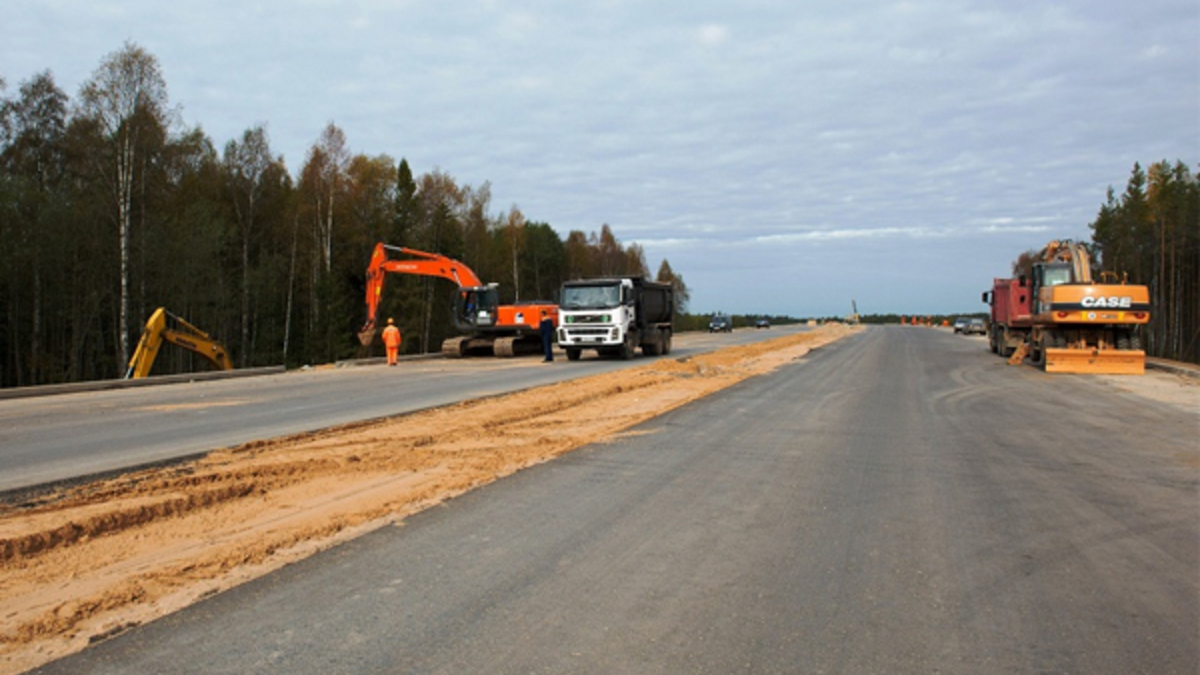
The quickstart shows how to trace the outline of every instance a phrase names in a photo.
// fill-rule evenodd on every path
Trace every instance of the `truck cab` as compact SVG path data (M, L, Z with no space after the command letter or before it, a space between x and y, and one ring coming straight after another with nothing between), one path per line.
M649 282L639 277L622 277L570 281L564 284L560 293L557 341L564 349L569 360L578 360L583 349L595 349L600 355L631 358L638 347L647 355L665 354L669 351L674 309L673 290L669 285Z

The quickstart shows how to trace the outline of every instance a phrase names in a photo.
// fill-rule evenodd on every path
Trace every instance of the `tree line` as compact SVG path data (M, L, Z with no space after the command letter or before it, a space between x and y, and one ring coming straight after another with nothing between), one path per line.
M1150 166L1148 172L1135 163L1125 189L1119 198L1111 185L1095 220L1089 224L1092 241L1084 243L1100 273L1092 275L1100 280L1115 281L1148 286L1152 313L1142 341L1148 355L1200 364L1200 181L1182 161L1171 164L1164 160ZM1028 275L1041 251L1030 249L1020 254L1013 264L1013 276Z
M1152 315L1142 340L1149 355L1200 364L1200 181L1182 161L1171 164L1164 160L1153 164L1146 171L1136 162L1119 198L1111 186L1094 222L1090 224L1093 248L1099 255L1101 270L1149 287Z
M651 276L641 246L621 244L608 225L589 233L573 229L564 240L548 223L528 219L516 206L493 213L489 183L473 188L438 170L415 176L405 159L351 153L344 132L331 121L308 151L295 177L271 147L266 125L254 125L219 150L200 127L188 128L169 101L165 79L156 58L134 43L104 57L73 100L57 86L49 70L34 76L11 91L0 78L0 297L0 387L114 378L123 373L145 319L160 305L220 339L239 367L325 363L363 353L354 333L364 321L364 274L373 247L380 240L465 261L485 281L499 283L502 302L555 298L560 284L569 278L630 274ZM381 317L393 316L405 333L405 352L434 351L454 332L450 306L453 287L439 279L391 275L380 309ZM187 352L163 349L154 372L177 372L199 366ZM687 286L664 258L655 277L675 285L686 309Z

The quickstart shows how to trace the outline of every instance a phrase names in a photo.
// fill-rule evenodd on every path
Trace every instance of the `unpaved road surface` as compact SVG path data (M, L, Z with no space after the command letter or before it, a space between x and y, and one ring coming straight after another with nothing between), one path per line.
M322 367L241 379L206 380L121 390L23 398L0 399L0 492L186 457L259 439L313 431L372 418L382 418L474 398L496 395L588 375L606 373L643 364L644 358L627 361L598 359L589 351L580 362L568 363L564 356L545 366L536 359L403 359L400 367ZM718 335L687 333L677 336L671 358L685 358L731 345L746 344L808 329L788 326L762 331L751 329Z
M507 397L422 414L386 430L370 426L238 450L187 470L124 482L192 496L202 477L234 474L255 487L228 501L254 505L233 530L266 521L254 534L275 544L267 551L243 541L243 557L155 567L165 548L187 553L237 535L226 524L210 534L164 547L170 532L193 527L185 508L132 531L157 542L154 552L128 554L125 610L87 615L84 601L31 614L29 642L8 642L10 660L61 644L35 635L59 616L80 639L146 620L132 611L229 586L235 577L288 560L304 559L46 666L45 673L203 672L590 673L1195 673L1200 667L1200 391L1193 382L1157 374L1131 379L1049 376L990 356L982 341L927 329L890 327L867 329L808 353L820 333L753 351L719 353L682 363L665 360L586 383ZM341 522L339 535L286 537L321 502L364 505L372 499L371 480L343 491L361 465L385 467L372 478L387 497L380 515ZM124 535L99 531L9 559L5 579L61 565L53 556ZM548 462L560 437L595 418L612 424L574 440L608 439ZM44 592L104 577L78 560L73 573L45 583ZM309 471L328 480L315 491L289 492L284 477ZM90 557L122 556L140 540L135 535L115 550L92 548ZM362 530L370 532L310 557L301 553ZM406 504L394 498L405 480L423 500ZM198 508L195 522L221 520L220 508ZM523 465L528 470L443 501ZM400 462L425 455L431 468L406 470ZM483 420L483 430L451 431L465 420ZM378 527L435 502L397 527ZM53 520L51 503L29 515Z
M682 359L664 358L617 364L601 362L597 375L398 417L378 419L216 451L199 460L136 472L47 493L0 510L0 603L4 627L0 635L0 673L18 670L159 616L212 594L513 472L609 436L649 418L807 354L809 350L850 334L851 328L829 327ZM554 365L477 365L480 371L502 370L510 375L533 370L554 378ZM367 368L349 377L377 378ZM196 408L212 409L214 400L196 402ZM397 369L377 368L391 378Z

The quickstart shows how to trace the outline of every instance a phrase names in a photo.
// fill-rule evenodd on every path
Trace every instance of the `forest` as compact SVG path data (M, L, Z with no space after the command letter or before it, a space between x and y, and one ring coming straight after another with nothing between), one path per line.
M318 136L295 177L271 147L266 126L254 125L219 150L202 129L185 127L168 99L166 82L156 57L128 42L123 48L106 56L72 101L47 70L10 90L0 79L0 297L0 386L12 387L121 377L149 314L161 306L216 337L228 350L236 367L318 364L365 354L355 335L365 318L364 277L372 248L379 241L444 255L466 262L484 281L499 283L501 303L553 298L564 279L603 275L652 275L639 244L623 245L607 224L594 233L572 230L564 240L550 224L527 218L516 206L493 213L489 185L462 185L442 170L415 176L405 159L351 153L344 132L332 122ZM379 310L402 328L406 353L437 351L443 339L455 334L450 309L453 286L442 279L392 275ZM155 363L155 374L203 368L203 362L184 350L163 349ZM686 310L687 285L664 258L653 277L674 284Z
M1120 196L1110 187L1095 220L1091 223L1093 251L1099 256L1101 269L1129 282L1147 285L1150 292L1151 318L1142 339L1148 355L1200 364L1200 181L1182 161L1171 164L1164 160L1153 164L1146 171L1136 162Z
M344 132L331 121L308 150L296 175L272 149L266 125L254 125L219 149L200 127L188 128L168 99L166 81L156 58L134 43L104 57L74 99L61 90L48 70L12 87L0 78L0 242L0 388L121 377L145 320L160 306L214 335L229 351L236 367L319 364L366 354L354 336L364 320L364 273L373 246L381 241L462 259L486 281L499 283L502 302L553 300L564 279L637 273L674 284L684 313L689 294L682 276L664 259L652 273L638 244L623 245L607 224L590 233L572 229L564 240L550 224L526 217L516 206L494 213L489 185L461 185L440 169L415 176L405 159L351 153ZM1161 161L1144 170L1136 164L1120 196L1111 187L1092 226L1092 248L1101 268L1150 287L1153 312L1143 340L1150 355L1200 363L1200 184L1186 165ZM405 334L405 353L437 351L443 339L455 334L450 310L452 288L442 279L402 276L390 279L379 316L394 317ZM155 373L191 371L203 365L183 350L164 350L156 362ZM706 325L707 317L682 316L681 327Z

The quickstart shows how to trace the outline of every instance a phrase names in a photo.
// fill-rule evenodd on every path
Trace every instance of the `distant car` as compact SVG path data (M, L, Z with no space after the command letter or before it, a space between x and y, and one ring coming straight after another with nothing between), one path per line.
M955 320L953 327L954 334L962 333L967 325L969 320L965 317L960 317Z
M714 315L710 321L709 328L709 333L720 332L728 333L732 331L732 322L729 316L723 315Z
M973 334L984 335L987 333L986 324L982 318L971 318L961 330L962 334L967 335Z
M771 328L769 320L765 318L760 318L762 319L757 320L755 324L756 329L767 329Z

